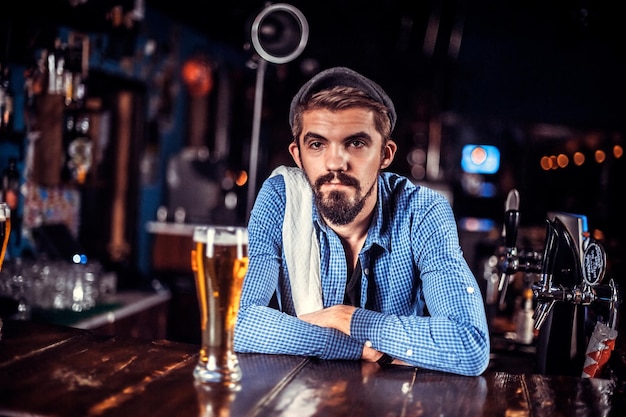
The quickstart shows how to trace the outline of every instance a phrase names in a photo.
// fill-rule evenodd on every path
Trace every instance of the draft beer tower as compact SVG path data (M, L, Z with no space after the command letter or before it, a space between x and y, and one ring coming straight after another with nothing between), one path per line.
M587 374L590 361L597 365L598 360L607 361L612 349L604 344L611 337L614 345L617 330L619 296L617 287L612 277L605 285L606 254L602 245L590 237L586 216L571 213L551 212L547 214L545 244L542 253L537 253L534 259L540 259L539 263L527 262L519 256L515 241L519 222L519 195L516 189L509 193L505 210L503 233L504 245L498 264L501 278L499 288L503 300L509 280L518 271L534 274L537 279L531 284L535 303L534 326L538 331L537 344L537 373L553 375L596 376L595 374Z

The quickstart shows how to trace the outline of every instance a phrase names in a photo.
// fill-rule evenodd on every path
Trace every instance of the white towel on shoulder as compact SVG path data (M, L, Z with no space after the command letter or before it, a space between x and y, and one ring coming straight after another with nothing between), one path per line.
M323 309L320 273L320 262L319 245L312 221L312 192L311 187L302 170L296 167L279 166L272 172L271 176L282 175L286 186L286 207L282 233L283 237L283 247L289 274L293 300L296 314L299 315Z

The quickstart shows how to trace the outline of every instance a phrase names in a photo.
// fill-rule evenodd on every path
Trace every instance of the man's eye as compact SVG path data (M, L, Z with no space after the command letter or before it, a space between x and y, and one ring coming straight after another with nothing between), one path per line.
M352 147L357 147L355 148L362 147L366 144L362 141L358 140L352 140L349 145Z
M320 142L311 142L310 144L309 142L309 147L315 149L319 149L322 145L322 143Z

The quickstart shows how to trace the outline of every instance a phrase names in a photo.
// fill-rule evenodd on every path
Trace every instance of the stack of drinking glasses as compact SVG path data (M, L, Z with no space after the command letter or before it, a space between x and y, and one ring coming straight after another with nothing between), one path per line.
M29 319L33 308L45 310L65 310L79 312L88 310L96 306L100 293L100 283L101 267L99 263L77 264L64 261L41 259L30 260L17 258L6 263L0 274L0 295L14 299L18 302L18 310L14 319Z

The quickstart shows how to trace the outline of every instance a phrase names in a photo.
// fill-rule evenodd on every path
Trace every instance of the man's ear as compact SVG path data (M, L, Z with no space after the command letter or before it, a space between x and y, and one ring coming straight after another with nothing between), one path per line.
M383 150L383 153L381 161L381 169L387 168L393 161L397 150L397 144L393 140L389 139L386 144Z
M295 140L289 144L288 150L298 167L302 169L302 161L301 163L299 148Z

